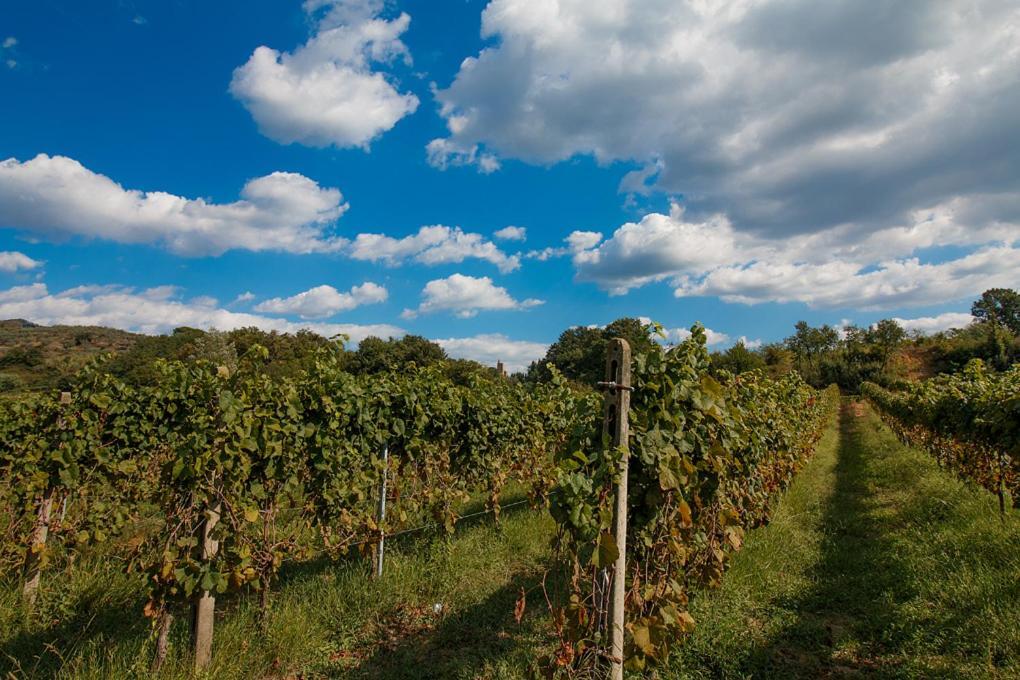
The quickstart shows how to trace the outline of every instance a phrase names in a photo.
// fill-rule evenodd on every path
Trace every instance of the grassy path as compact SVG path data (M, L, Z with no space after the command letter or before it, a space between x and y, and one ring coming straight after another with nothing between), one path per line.
M663 677L674 678L744 677L765 678L884 677L891 678L1020 678L1020 516L999 517L994 496L952 478L921 452L902 446L867 407L847 405L821 443L817 453L789 490L772 524L753 533L718 591L695 602L694 613L700 627Z

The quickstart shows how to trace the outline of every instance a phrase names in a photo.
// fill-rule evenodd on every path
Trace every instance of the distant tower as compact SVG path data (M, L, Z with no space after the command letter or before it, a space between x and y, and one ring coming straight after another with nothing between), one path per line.
M499 375L506 378L507 374L503 362L498 360L497 362L496 369Z

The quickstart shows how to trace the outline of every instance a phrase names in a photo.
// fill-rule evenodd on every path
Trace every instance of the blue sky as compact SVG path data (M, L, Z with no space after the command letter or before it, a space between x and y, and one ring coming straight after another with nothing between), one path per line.
M867 324L891 316L925 332L963 323L970 303L984 288L1020 284L1017 109L1020 73L1018 10L1009 3L938 2L922 8L861 11L859 3L835 2L822 12L813 3L779 0L723 11L663 2L502 0L476 1L149 2L144 0L79 3L7 1L0 16L0 314L49 323L97 323L158 333L178 325L256 324L285 330L307 325L326 333L416 333L442 341L450 353L523 366L569 325L604 324L623 315L652 317L673 330L704 322L722 347L740 337L768 342L788 335L796 321ZM495 236L508 225L525 229L523 240Z

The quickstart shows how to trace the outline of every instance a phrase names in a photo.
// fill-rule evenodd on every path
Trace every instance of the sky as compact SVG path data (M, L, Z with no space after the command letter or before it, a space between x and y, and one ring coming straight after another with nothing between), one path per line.
M654 318L677 340L693 322L704 323L716 350L742 339L752 346L788 336L795 322L866 325L888 317L923 333L967 324L970 303L988 287L1020 287L1020 6L1013 0L739 0L724 3L707 0L301 0L199 2L195 0L4 0L0 6L0 316L50 324L93 324L160 334L177 327L299 329L350 337L420 335L439 341L450 355L522 369L571 325L601 325L623 316Z

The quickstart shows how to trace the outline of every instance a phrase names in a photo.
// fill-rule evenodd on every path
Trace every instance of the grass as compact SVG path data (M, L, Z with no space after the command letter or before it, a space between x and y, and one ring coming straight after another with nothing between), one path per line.
M206 675L210 678L433 678L520 677L549 633L540 586L555 527L548 514L521 507L505 511L498 525L488 516L462 522L452 539L408 536L388 541L385 577L378 581L369 577L368 560L314 561L286 569L275 591L266 633L259 633L256 598L219 598L213 664ZM17 590L6 587L0 595L0 677L119 678L148 678L154 643L148 622L140 616L144 598L137 583L122 575L116 566L97 561L74 568L59 581L49 574L38 614L27 624L19 612ZM187 620L177 619L172 630L170 657L159 678L189 677ZM514 620L514 607L522 588L530 592L527 613L519 626Z
M752 531L719 590L698 596L691 605L699 628L678 650L670 666L657 672L662 680L705 678L813 678L824 677L971 678L1020 678L1020 513L1000 518L994 496L945 474L927 455L901 445L867 408L847 405L820 442L817 453L788 490L769 526ZM369 578L367 560L317 561L288 567L276 588L266 633L259 633L255 598L220 598L211 678L524 678L532 659L549 644L549 623L539 586L548 563L554 524L547 514L522 507L507 511L498 525L488 516L465 521L451 539L407 535L388 543L386 576L378 581ZM147 678L154 641L148 623L139 615L144 599L137 583L122 575L116 564L93 558L62 574L47 573L39 614L27 622L19 612L16 588L0 587L0 678ZM169 662L158 678L189 677L186 620L175 621ZM514 604L524 588L529 602L521 625L513 621Z
M1000 517L994 496L949 476L921 451L902 446L867 407L847 404L841 412L839 425L825 435L813 460L794 482L770 525L752 533L743 552L736 557L721 589L694 602L693 613L700 626L662 677L675 678L766 678L872 677L893 678L1020 678L1020 516Z

